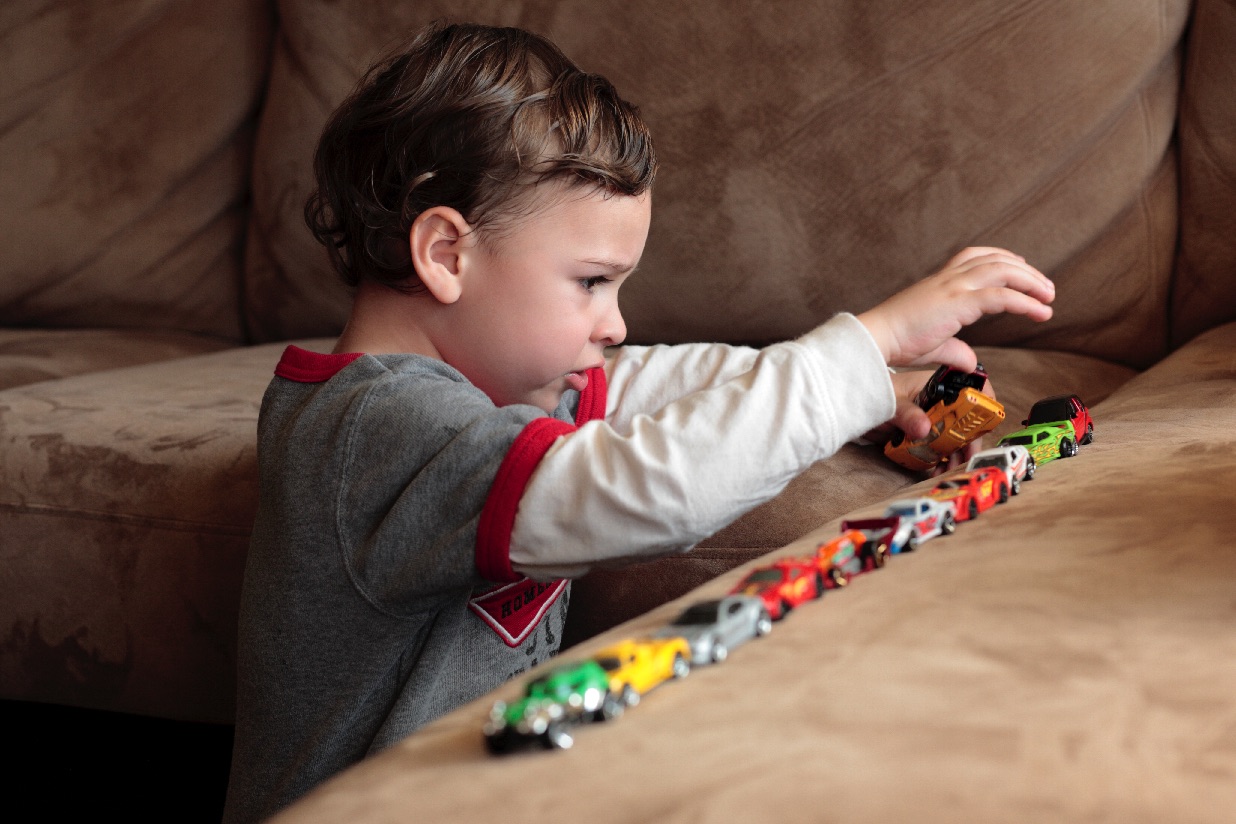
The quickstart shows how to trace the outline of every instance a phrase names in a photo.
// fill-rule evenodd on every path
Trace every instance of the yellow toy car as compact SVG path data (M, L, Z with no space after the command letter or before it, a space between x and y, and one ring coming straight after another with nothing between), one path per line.
M611 694L616 695L626 706L635 706L643 694L668 681L685 677L690 672L691 651L687 640L681 637L661 638L628 639L601 650L592 657L608 675Z
M987 376L981 365L970 374L941 366L920 393L918 403L927 413L931 421L931 428L925 438L908 440L899 432L885 444L885 454L893 461L906 468L917 471L929 470L972 441L996 428L1005 418L1004 406L979 390L986 384Z

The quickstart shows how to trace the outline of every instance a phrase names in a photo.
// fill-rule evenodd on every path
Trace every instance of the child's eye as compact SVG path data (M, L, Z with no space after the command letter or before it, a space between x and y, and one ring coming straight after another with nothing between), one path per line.
M600 276L593 276L595 277L582 278L578 281L584 290L591 293L595 288L596 286L611 282L610 277Z

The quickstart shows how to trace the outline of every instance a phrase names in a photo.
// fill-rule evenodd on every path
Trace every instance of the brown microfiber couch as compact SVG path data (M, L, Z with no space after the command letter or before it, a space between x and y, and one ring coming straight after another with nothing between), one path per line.
M646 112L663 162L646 256L623 296L632 342L716 340L755 345L797 335L840 310L861 310L933 270L966 244L1007 245L1049 273L1059 285L1055 319L1040 327L1016 318L986 319L968 330L1010 411L1007 432L1039 396L1075 390L1093 406L1098 438L1075 459L1048 464L1015 501L779 623L771 638L652 696L615 726L584 732L567 756L488 761L479 741L489 695L325 787L288 814L290 820L470 819L485 815L602 820L1223 820L1236 806L1236 505L1236 5L1230 0L1002 0L908 4L891 0L779 3L252 1L47 5L21 0L6 5L0 71L0 537L0 696L220 722L231 718L236 600L255 499L254 431L260 395L286 339L328 348L348 302L300 221L316 131L371 58L404 33L439 16L521 25L548 34L585 67L607 75ZM760 554L806 552L846 514L875 511L918 481L866 447L851 446L689 554L591 574L574 585L571 640L635 620L565 654L662 624L688 599L721 592Z

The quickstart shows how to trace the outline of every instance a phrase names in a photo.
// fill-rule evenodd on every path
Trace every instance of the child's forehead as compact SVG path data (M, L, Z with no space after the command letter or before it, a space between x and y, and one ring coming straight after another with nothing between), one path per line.
M647 233L651 204L651 192L635 196L614 193L597 186L553 182L540 184L527 194L527 200L496 228L494 235L497 239L524 234L555 235L558 242L579 249L584 261L602 266L623 264L628 269L633 263L628 247L638 241L637 259Z

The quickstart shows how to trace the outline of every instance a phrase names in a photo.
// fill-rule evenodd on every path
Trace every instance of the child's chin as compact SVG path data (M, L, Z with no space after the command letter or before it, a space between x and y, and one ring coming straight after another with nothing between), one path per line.
M547 413L552 414L557 408L565 391L565 387L546 387L529 395L519 402L536 407Z

